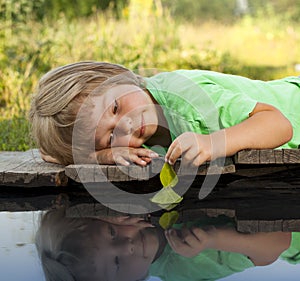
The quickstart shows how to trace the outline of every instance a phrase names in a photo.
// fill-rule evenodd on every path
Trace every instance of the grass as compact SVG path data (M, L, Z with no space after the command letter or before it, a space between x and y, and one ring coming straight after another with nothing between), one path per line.
M201 46L206 46L229 53L237 59L243 64L250 65L264 65L276 67L288 66L291 67L300 62L300 49L298 48L300 41L300 28L295 24L284 22L277 22L274 20L255 19L250 17L246 17L236 24L228 26L212 22L204 24L199 27L199 36L195 36L195 26L188 26L181 30L181 34L187 38L186 42L192 43L199 48ZM299 61L297 63L297 57Z
M201 68L243 75L253 78L267 80L289 75L300 75L294 68L300 55L300 27L294 23L284 21L278 16L254 18L248 17L244 18L232 25L226 25L215 22L208 22L200 25L177 22L161 10L154 14L143 10L130 14L130 9L122 20L117 20L110 14L97 14L87 19L77 19L69 23L63 16L55 22L46 21L36 22L29 18L15 23L0 20L0 150L25 150L35 145L30 140L29 127L26 116L30 105L30 98L41 75L56 66L80 60L94 60L116 62L142 73L148 68L153 72L160 70L171 70L181 68Z

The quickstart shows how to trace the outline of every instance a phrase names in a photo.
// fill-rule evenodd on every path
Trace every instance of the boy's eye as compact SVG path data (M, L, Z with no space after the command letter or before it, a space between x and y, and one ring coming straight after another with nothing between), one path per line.
M116 114L118 109L118 104L116 98L114 101L113 110L113 114Z
M115 259L115 264L117 268L118 271L120 266L120 261L118 256L116 256Z
M120 263L120 260L118 256L116 256L115 259L115 263L119 270Z
M111 226L110 227L110 233L112 238L114 239L116 237L116 233L115 229Z

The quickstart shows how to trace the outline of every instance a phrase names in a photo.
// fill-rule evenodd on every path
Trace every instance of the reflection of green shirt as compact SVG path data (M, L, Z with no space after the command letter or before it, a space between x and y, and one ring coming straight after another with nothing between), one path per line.
M292 238L290 247L285 251L282 253L280 257L284 260L290 263L291 264L300 264L300 233L298 232L293 232L292 234Z
M171 133L173 139L184 132L189 131L205 134L235 125L245 120L253 110L257 102L261 102L271 104L280 110L289 119L293 126L294 130L294 134L293 139L281 147L288 148L297 148L300 143L300 78L296 77L291 77L267 82L256 80L252 80L243 77L202 70L176 70L178 71L161 73L149 78L145 78L146 82L146 87L151 93L158 103L163 106L165 115L167 119Z
M254 266L251 260L247 257L241 254L222 251L212 250L211 249L203 251L198 255L192 258L186 258L176 253L167 245L163 253L150 267L150 275L159 277L164 281L209 281L216 280L235 273L243 271L246 269ZM228 225L228 219L220 217L217 219L208 219L188 224L198 225L199 227L210 224L216 225ZM174 228L181 228L183 225L175 225Z

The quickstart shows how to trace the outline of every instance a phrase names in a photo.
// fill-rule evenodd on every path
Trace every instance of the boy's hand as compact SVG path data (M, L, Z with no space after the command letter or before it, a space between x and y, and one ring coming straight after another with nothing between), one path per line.
M151 150L143 148L120 147L112 147L114 148L105 149L97 151L91 154L90 157L91 162L97 162L100 164L118 164L126 166L130 165L130 163L134 163L141 166L145 166L151 162L152 158L158 157L159 155Z
M106 216L97 217L102 220L113 224L122 225L133 225L141 227L139 228L154 227L151 223L144 220L143 218L139 217L121 216L112 217Z
M165 235L168 242L171 248L177 253L183 256L188 257L193 257L197 255L204 250L213 247L214 239L215 228L208 231L204 231L203 229L195 227L191 229L184 227L179 231L174 229L166 230Z
M174 164L179 157L182 157L183 163L195 166L195 167L199 166L206 161L211 160L212 156L212 146L211 139L210 135L203 135L191 132L186 132L177 137L172 143L169 148L167 152L165 157L165 161L172 165Z

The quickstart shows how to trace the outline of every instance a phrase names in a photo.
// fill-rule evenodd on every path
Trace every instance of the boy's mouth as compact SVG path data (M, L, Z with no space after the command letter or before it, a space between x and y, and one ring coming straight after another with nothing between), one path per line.
M142 113L141 120L141 124L139 137L142 137L144 135L145 131L145 124L143 115Z
M145 257L146 257L145 254L145 238L143 233L142 232L141 230L140 233L141 238L142 250L142 256Z

